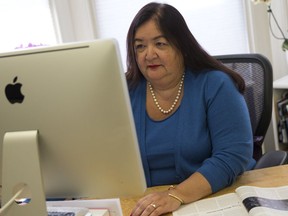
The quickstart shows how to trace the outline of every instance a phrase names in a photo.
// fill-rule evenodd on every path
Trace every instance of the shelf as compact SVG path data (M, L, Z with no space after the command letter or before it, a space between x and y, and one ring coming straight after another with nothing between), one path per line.
M276 89L288 89L288 75L285 76L279 79L274 81L273 84L273 88Z
M273 82L273 90L274 106L272 118L273 129L274 133L275 148L276 150L280 149L288 151L288 145L283 143L279 143L278 136L278 123L279 119L277 103L282 97L284 92L287 92L288 90L288 75L285 76Z

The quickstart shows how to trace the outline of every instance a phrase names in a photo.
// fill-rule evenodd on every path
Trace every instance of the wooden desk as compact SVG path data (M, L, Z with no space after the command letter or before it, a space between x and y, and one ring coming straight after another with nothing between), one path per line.
M239 176L235 183L231 186L224 189L214 194L209 196L210 197L217 196L232 192L238 187L244 185L256 186L267 187L271 187L288 185L288 165L279 166L268 168L249 171L245 172L243 175ZM131 212L137 201L141 197L135 197L129 198L121 199L121 204L124 216L129 216ZM169 186L162 186L156 187L148 188L145 194L155 191L167 190ZM166 215L172 215L171 213Z

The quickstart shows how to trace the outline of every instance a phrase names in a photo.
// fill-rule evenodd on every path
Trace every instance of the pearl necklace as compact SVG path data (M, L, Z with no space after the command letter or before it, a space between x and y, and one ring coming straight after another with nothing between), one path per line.
M174 101L171 106L168 110L164 110L160 105L157 99L152 86L150 82L148 82L148 86L150 90L153 100L155 104L160 111L161 113L166 114L170 114L168 113L172 112L176 105L179 99L181 94L184 81L184 79L185 73L183 73L181 80L179 84L178 92Z

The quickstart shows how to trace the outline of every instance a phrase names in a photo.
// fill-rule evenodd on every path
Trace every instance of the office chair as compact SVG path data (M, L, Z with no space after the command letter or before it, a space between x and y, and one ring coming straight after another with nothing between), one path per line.
M213 56L218 60L224 64L227 67L239 73L245 81L246 85L246 89L244 95L249 111L254 139L254 147L253 156L257 163L254 169L256 169L273 166L285 164L288 159L287 152L280 150L267 153L263 155L262 150L262 145L271 120L272 110L273 86L273 70L270 61L262 55L258 54L237 54L233 55L229 55Z
M287 152L282 150L277 150L279 151L270 151L264 154L257 162L254 168L255 169L259 169L263 168L276 166L278 165L287 164L288 160L288 154Z

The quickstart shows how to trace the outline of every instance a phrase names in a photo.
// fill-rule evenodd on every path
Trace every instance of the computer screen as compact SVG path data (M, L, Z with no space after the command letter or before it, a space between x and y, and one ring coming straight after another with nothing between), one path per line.
M46 197L82 197L103 198L139 195L145 191L146 185L137 140L127 86L117 43L114 39L106 39L87 42L76 43L18 51L0 54L0 124L1 150L0 155L2 160L3 137L8 132L37 131L40 164ZM15 156L15 164L21 168L21 175L32 175L25 172L26 164L17 160L18 157L30 158L32 154L28 151L18 151Z

